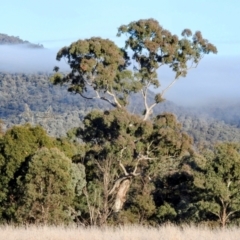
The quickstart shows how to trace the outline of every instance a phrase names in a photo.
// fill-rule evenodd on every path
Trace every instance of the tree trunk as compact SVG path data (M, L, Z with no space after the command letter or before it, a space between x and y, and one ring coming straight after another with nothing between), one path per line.
M223 202L222 207L222 212L220 216L220 221L222 229L223 228L225 228L228 218L227 213L227 207Z
M127 178L128 179L124 179L120 184L117 190L115 201L113 208L114 213L115 212L119 212L122 209L123 205L126 200L126 195L130 187L131 181L131 179Z

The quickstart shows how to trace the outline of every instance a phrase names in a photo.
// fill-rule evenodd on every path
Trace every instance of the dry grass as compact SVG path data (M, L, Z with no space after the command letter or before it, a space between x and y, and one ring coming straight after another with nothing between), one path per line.
M33 226L29 227L23 227L1 226L0 229L0 239L3 240L73 240L120 240L197 240L238 240L240 235L240 229L236 228L220 229L211 230L207 228L199 227L186 226L182 228L170 225L166 225L158 228L149 228L138 226L129 226L114 228L106 228L102 229L98 228L92 228L60 227L50 227L46 226L40 227Z

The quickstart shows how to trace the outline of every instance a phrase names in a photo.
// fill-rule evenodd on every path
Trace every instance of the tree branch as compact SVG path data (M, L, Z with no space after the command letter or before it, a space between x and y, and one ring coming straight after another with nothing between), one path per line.
M179 76L173 80L162 92L161 96L163 97L166 91L170 88L171 88L174 83L178 80Z
M122 182L123 181L130 178L128 177L130 176L125 176L117 180L116 181L113 187L108 194L111 195L115 192L115 190L119 188Z
M96 163L99 169L103 174L104 172L104 170L101 166L98 160L96 160Z
M112 96L117 107L122 108L121 104L118 102L116 97L115 94L112 93L107 90L106 93L107 93L111 96Z
M218 214L214 212L210 211L209 212L216 216L220 219L221 219L221 216Z
M239 212L239 210L234 210L236 211L232 211L227 214L226 218L229 219L229 217L233 214L237 212Z
M124 172L125 176L129 176L129 174L126 170L126 169L122 163L121 164L121 159L119 162L119 166L121 167Z

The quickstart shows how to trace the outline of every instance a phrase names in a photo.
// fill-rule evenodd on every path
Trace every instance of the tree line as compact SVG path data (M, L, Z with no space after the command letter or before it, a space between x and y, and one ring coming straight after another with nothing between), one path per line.
M216 47L203 37L200 31L193 33L188 29L183 30L181 38L165 29L154 19L146 19L119 26L118 37L123 34L127 37L124 48L119 48L110 39L94 38L77 41L59 51L56 60L66 59L71 69L70 73L62 74L56 66L55 73L50 80L54 85L60 85L87 100L99 99L112 107L104 110L94 109L86 114L81 125L68 132L66 138L56 138L48 136L40 126L23 125L14 127L1 134L0 143L1 185L2 191L0 196L1 206L1 222L44 224L74 223L81 225L97 225L140 224L156 226L167 221L178 223L204 223L225 226L229 223L239 223L239 179L240 143L218 143L211 149L204 145L195 148L192 138L183 129L173 113L154 113L154 109L164 101L164 95L180 77L185 77L190 70L198 65L204 55L217 52ZM166 64L175 74L173 81L165 89L161 89L158 79L158 69ZM132 93L139 93L143 101L142 115L130 112L127 107ZM154 87L159 90L152 99L148 99L149 87ZM130 49L133 56L127 55Z
M65 88L58 86L53 87L49 81L51 74L43 72L28 74L30 73L8 73L0 72L0 118L4 120L5 128L9 128L17 124L22 124L29 123L42 126L51 136L60 137L66 136L66 133L71 129L81 125L85 115L94 109L109 109L113 108L107 103L98 99L90 100L83 99L78 95L68 93ZM194 110L190 108L177 106L176 104L166 100L152 109L154 117L160 113L169 112L174 113L177 117L178 121L182 124L183 130L193 137L195 146L204 142L211 145L218 141L227 141L240 142L240 130L237 124L239 120L237 107L221 108L202 109L195 107ZM127 106L129 112L141 115L144 110L144 102L140 93L131 93L129 97L129 102ZM154 96L150 90L147 97L150 102L154 102Z
M56 138L48 136L45 130L39 126L23 125L13 127L5 132L1 132L0 143L1 194L0 223L33 224L63 224L96 225L141 224L155 226L164 222L183 223L205 223L212 226L231 224L239 224L239 203L240 199L239 180L240 145L236 143L224 143L218 144L211 150L205 147L197 151L192 147L192 138L182 131L180 125L172 113L159 115L154 121L144 121L139 117L118 110L104 111L95 110L87 115L84 120L84 126L69 132L67 138ZM75 140L79 137L82 142Z

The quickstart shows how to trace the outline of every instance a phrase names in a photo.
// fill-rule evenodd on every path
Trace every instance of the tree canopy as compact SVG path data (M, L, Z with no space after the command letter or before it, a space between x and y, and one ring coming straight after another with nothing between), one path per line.
M146 19L119 26L117 35L126 37L125 45L121 49L112 40L95 37L76 41L68 47L64 47L57 53L57 61L66 58L71 71L63 74L55 67L56 74L50 79L53 83L67 88L72 93L78 94L85 100L98 99L110 106L88 111L82 118L82 122L76 122L75 128L68 132L66 138L50 138L41 127L29 125L15 126L5 132L0 127L0 185L2 190L0 194L0 222L48 224L77 223L85 225L126 224L124 223L157 225L167 221L178 223L217 219L224 227L229 220L239 219L239 179L239 145L230 143L220 144L213 150L205 151L204 144L193 147L193 139L183 131L182 126L174 114L167 112L159 113L155 107L164 100L165 94L180 77L185 77L190 69L197 67L204 55L217 52L216 47L206 40L198 30L193 35L190 29L184 29L181 38L165 29L155 19ZM159 79L159 69L165 65L174 73L174 78L166 88L162 90ZM143 104L143 116L129 111L128 102L133 93L143 98L133 103L136 105ZM49 117L52 113L52 107L44 114L34 114L26 104L24 116L34 124L37 117ZM151 88L155 88L154 97L149 97ZM196 121L185 121L186 125L196 124ZM56 90L50 93L56 95ZM151 115L154 108L155 112Z
M202 189L200 197L199 206L206 219L211 219L217 218L221 225L224 227L227 223L236 218L239 217L240 211L240 206L239 208L240 200L239 180L240 170L239 166L240 162L240 148L239 144L233 143L221 143L216 146L213 153L209 155L209 159L206 163L202 171L197 171L195 179L195 184L198 188Z
M0 201L1 205L0 212L0 221L6 220L16 222L49 223L56 223L67 222L71 216L71 209L74 205L74 199L75 195L79 197L85 184L85 175L84 168L80 163L76 164L71 161L71 158L76 155L81 157L83 148L79 147L65 139L56 139L48 136L42 127L27 124L22 126L15 126L0 137L0 185L1 189L0 196ZM56 216L58 220L55 220Z
M104 225L113 212L118 213L123 210L125 202L131 203L141 209L141 219L150 218L155 208L153 202L152 192L155 187L152 183L152 191L145 191L146 200L140 195L131 198L131 188L134 184L134 180L140 177L141 181L137 187L140 192L140 186L146 190L150 179L156 182L169 173L169 169L175 172L186 158L195 156L192 146L192 140L187 134L182 132L180 125L173 114L165 113L150 119L153 108L162 101L165 93L176 81L180 77L185 77L189 70L196 67L205 54L212 53L217 53L216 47L203 38L201 32L197 31L194 35L188 28L182 31L182 39L162 28L155 19L146 19L119 26L117 36L126 35L125 47L120 48L110 40L97 37L76 41L68 47L64 47L57 53L57 61L66 58L71 70L68 74L59 73L59 68L55 67L56 74L50 80L55 84L67 86L68 91L79 94L85 99L101 99L111 104L114 109L107 111L92 111L84 119L84 125L78 129L77 134L86 145L86 154L84 158L84 163L86 170L87 185L84 193L87 209L82 209L90 224ZM133 92L140 92L143 98L144 110L143 117L127 112L128 97ZM159 90L160 84L158 76L158 69L166 64L175 74L173 81L163 90ZM149 102L148 93L150 87L158 89L153 102ZM167 202L164 208L167 215L175 216L175 212ZM159 214L159 219L164 215Z
M180 77L185 77L190 69L196 68L203 56L210 53L217 53L216 47L203 37L199 30L194 34L188 29L183 30L181 38L162 28L156 20L152 19L147 19L132 22L127 25L123 25L118 28L117 37L125 33L128 37L123 48L119 48L111 40L93 37L89 39L82 40L72 43L69 47L65 47L60 50L57 55L57 61L66 58L71 69L70 73L66 75L58 73L53 76L52 81L55 84L68 84L68 91L78 93L83 97L87 99L99 98L108 102L113 106L121 108L127 104L127 98L131 92L141 92L144 99L144 105L145 109L144 116L144 120L148 119L152 112L153 107L162 101L165 93L176 81ZM159 88L160 84L157 70L164 65L169 66L172 71L175 72L175 77L171 83L164 89L156 94L154 103L148 103L147 94L150 87ZM58 72L58 66L53 69Z

